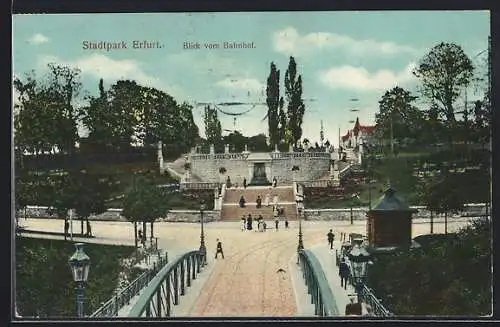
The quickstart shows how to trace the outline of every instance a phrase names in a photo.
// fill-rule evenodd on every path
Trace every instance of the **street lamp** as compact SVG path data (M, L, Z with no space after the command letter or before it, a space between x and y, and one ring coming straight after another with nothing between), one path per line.
M203 258L202 265L205 265L206 263L206 248L204 238L204 226L203 213L205 209L205 204L203 200L202 200L200 204L200 219L201 223L200 242L200 246L199 250Z
M77 296L76 300L77 304L77 314L78 318L83 318L84 316L83 306L84 302L84 290L88 277L90 265L90 259L88 255L83 251L83 243L76 243L75 246L76 250L72 256L70 257L69 262L74 280L76 284L77 290Z
M365 283L367 275L368 265L370 258L370 253L366 249L366 248L357 242L355 242L353 247L348 256L350 263L352 278L357 295L357 300L360 304L360 294Z
M296 201L298 213L299 225L298 243L297 250L297 254L302 250L304 249L303 242L303 238L301 222L301 215L303 211L303 195L297 195ZM299 255L297 255L297 265L299 262Z
M359 200L359 195L355 193L356 194L353 194L351 198L350 215L350 223L352 226L353 222L353 211L354 201L355 199Z

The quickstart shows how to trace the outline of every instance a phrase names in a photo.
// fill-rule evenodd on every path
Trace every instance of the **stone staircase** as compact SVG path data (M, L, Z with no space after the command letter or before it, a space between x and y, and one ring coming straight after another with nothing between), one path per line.
M225 221L236 220L241 220L243 215L247 216L251 214L253 218L257 218L261 214L265 220L274 220L273 210L274 197L278 195L278 206L283 207L285 216L289 220L297 220L297 213L295 200L292 186L282 186L277 188L267 187L247 187L247 189L239 188L234 188L226 189L226 193L223 202L221 213L221 220ZM243 209L239 207L239 198L243 195L246 201L246 205ZM256 200L258 195L260 195L262 200L262 208L256 208ZM269 194L270 202L269 206L266 206L265 199L267 194Z

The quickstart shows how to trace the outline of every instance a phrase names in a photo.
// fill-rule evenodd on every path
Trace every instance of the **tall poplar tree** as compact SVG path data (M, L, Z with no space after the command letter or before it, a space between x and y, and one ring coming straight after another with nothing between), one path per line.
M290 57L288 68L285 75L285 92L287 100L287 115L288 121L287 128L291 134L291 140L294 146L297 146L297 143L302 136L302 130L301 126L303 121L303 117L305 112L305 108L302 96L302 76L297 74L297 65L294 58Z
M274 146L274 144L279 144L280 138L278 127L279 121L278 112L280 100L280 91L279 87L280 73L277 69L275 64L271 61L270 69L270 73L267 79L267 83L266 94L267 96L266 101L268 108L267 115L268 121L269 141L271 146Z

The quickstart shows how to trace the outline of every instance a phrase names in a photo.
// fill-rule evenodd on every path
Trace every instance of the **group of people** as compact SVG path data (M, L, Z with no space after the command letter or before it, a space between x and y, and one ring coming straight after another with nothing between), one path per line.
M239 204L240 208L242 208L246 207L246 200L244 196L242 194L239 200ZM259 194L256 199L256 208L262 208L263 205L261 196ZM270 206L270 194L267 194L265 198L265 205L266 207ZM275 195L273 201L274 202L273 211L274 211L277 206L278 201L278 197L279 196Z
M338 263L339 269L339 275L341 282L341 287L345 288L346 289L351 275L349 266L346 261L344 257L342 257L339 264ZM330 229L326 236L327 236L328 245L332 250L333 248L333 243L335 239L335 235L332 229ZM340 239L341 241L345 241L347 233L341 232L340 235Z
M253 224L254 220L251 214L248 214L248 216L243 216L241 219L241 231L249 230L253 230ZM261 232L265 232L267 229L267 224L264 219L262 215L259 215L257 219L257 231ZM280 220L277 218L275 218L275 229L278 230L279 228L279 224ZM289 225L288 220L285 220L285 228L289 228Z

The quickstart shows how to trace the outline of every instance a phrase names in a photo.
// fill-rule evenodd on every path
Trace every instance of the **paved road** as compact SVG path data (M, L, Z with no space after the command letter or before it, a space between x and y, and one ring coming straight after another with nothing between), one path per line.
M293 272L288 265L296 254L298 222L292 221L288 230L281 228L277 231L270 229L264 233L252 231L240 232L240 222L222 222L205 224L206 244L209 256L214 256L216 239L220 238L223 244L226 259L210 260L213 266L204 278L204 284L199 286L199 296L191 296L185 300L181 300L182 310L178 310L179 315L194 316L269 316L294 316L311 310L297 307L305 301L295 299L306 295L303 291L297 290L297 283L292 282ZM179 253L199 248L200 225L191 223L169 223L161 222L155 224L154 229L160 247L172 253ZM303 226L305 247L310 248L326 242L326 234L331 227L337 232L351 232L366 233L366 225L364 221L355 221L353 225L347 222L304 221ZM133 224L124 222L100 222L92 222L93 233L96 237L85 242L133 245ZM61 231L63 227L63 220L30 219L21 221L23 225L30 230ZM413 237L430 232L429 224L416 222L413 226ZM452 232L465 224L467 219L448 222L448 231ZM443 222L437 222L434 227L436 233L443 232ZM46 236L50 238L62 238L57 236ZM75 226L79 228L79 222L74 222ZM281 267L285 273L277 272ZM325 271L327 275L337 273Z

